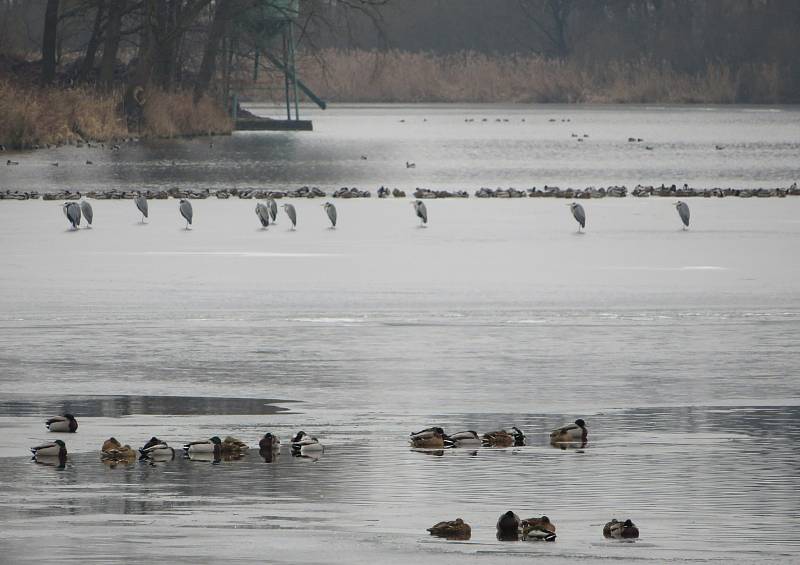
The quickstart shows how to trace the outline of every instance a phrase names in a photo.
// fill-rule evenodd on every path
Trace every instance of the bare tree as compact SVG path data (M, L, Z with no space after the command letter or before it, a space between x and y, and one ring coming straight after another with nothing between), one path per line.
M42 85L48 85L53 82L55 76L56 62L56 54L57 34L58 20L59 0L47 0L44 21L44 27L42 39L42 64L41 81Z

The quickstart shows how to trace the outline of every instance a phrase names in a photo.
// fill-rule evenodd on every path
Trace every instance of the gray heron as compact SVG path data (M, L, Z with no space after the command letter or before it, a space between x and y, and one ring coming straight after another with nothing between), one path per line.
M268 207L264 203L258 202L255 208L255 212L262 225L262 229L268 227L270 222L270 213Z
M87 223L87 227L91 227L92 222L93 218L93 210L91 204L85 200L80 201L80 208L84 218Z
M142 223L146 223L144 221L148 216L148 202L145 196L138 192L134 197L134 202L137 208L142 215Z
M292 230L294 230L296 226L297 216L295 208L292 204L287 203L282 205L283 208L292 223Z
M682 201L676 201L675 204L676 209L684 226L684 230L689 227L690 219L690 210L688 204Z
M272 222L276 223L277 216L278 210L277 204L273 198L269 197L266 202L268 207Z
M420 228L427 224L428 219L427 214L427 210L425 204L420 200L416 200L412 205L418 218L420 218Z
M181 214L186 221L186 230L190 229L189 227L192 223L193 211L191 203L185 199L180 199L179 209Z
M574 202L570 204L571 211L573 216L579 225L579 233L581 228L585 228L586 221L586 217L584 209L581 204Z
M337 217L337 211L335 205L327 201L323 206L328 217L332 225L332 229L336 227Z
M67 218L71 224L73 229L77 230L79 226L81 219L81 211L79 205L75 202L65 202L62 207L62 211Z

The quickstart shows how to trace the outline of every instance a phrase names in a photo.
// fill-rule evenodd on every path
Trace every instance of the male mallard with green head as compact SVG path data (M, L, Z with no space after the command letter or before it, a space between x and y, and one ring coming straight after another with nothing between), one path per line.
M610 522L606 523L603 529L603 534L605 538L624 539L635 539L639 537L639 530L631 520L627 519L623 522L621 522L616 519L612 519Z
M561 443L573 443L578 442L585 444L588 438L588 431L585 423L583 419L578 419L572 424L568 424L552 431L550 435L550 442L554 444Z
M556 540L556 528L546 515L539 518L529 518L521 522L522 539L531 541L535 540L552 541Z
M57 416L47 419L45 423L48 431L55 432L68 432L73 433L77 431L78 427L77 419L71 414L65 414L62 416Z

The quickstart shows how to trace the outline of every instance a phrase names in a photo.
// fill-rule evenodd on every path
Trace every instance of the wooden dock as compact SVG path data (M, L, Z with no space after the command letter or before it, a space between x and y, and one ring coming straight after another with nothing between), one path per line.
M248 117L236 119L235 126L235 131L313 131L313 125L311 120L283 120L267 118L260 118Z

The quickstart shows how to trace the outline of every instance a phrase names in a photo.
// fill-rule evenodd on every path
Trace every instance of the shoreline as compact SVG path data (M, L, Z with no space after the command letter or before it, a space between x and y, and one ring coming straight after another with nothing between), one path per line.
M375 199L399 199L412 197L418 199L476 198L481 199L549 198L572 199L633 198L722 198L727 197L750 198L784 198L788 196L800 196L800 187L795 183L787 187L737 189L733 188L701 188L668 186L638 185L629 192L627 186L589 187L581 189L555 187L546 185L542 188L534 187L522 190L513 188L503 189L478 188L472 195L464 189L454 191L419 188L407 195L405 191L398 189L389 189L382 186L375 191ZM317 187L304 186L297 189L280 191L265 189L207 189L199 190L175 188L164 190L123 191L115 189L85 192L67 190L56 192L20 191L0 191L0 200L24 201L29 200L55 201L60 200L75 201L84 198L96 200L131 200L140 193L149 199L206 199L214 197L218 199L237 198L241 200L299 198L309 199L330 197L336 199L373 198L373 191L344 187L329 193Z

